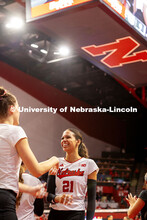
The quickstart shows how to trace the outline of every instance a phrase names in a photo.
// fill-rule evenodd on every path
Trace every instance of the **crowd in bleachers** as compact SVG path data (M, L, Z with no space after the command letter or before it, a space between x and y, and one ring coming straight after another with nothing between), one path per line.
M98 181L106 181L123 182L130 182L132 169L133 169L134 161L134 160L119 159L105 158L99 158L101 159L97 159L96 161L100 169L99 173L98 174Z
M105 154L104 157L96 159L95 160L99 167L99 172L97 176L98 185L97 188L96 203L96 207L97 209L102 208L102 209L113 208L128 208L128 204L125 199L128 194L130 191L132 173L134 170L134 159L130 158L131 157L127 158L118 157L118 154L116 158L115 159L115 155L113 156ZM138 173L137 170L134 172Z
M107 186L101 187L97 186L96 203L96 207L97 209L102 208L102 209L113 208L128 208L128 203L126 201L126 197L130 191L130 185L127 183L123 184L125 183L120 184L116 183L117 184L113 184L113 186ZM105 192L105 187L107 187L107 192ZM110 191L109 189L110 187Z

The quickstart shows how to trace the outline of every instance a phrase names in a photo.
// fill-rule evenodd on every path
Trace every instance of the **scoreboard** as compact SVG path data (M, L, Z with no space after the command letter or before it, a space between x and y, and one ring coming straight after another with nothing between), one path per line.
M89 2L94 2L94 0L26 0L26 21L28 22L33 20L37 20L40 18L42 18L56 13L61 12L74 7L80 6Z
M26 20L27 22L40 19L48 16L53 14L60 13L69 9L84 5L85 4L91 3L95 2L95 6L98 7L99 3L100 3L109 9L118 16L127 24L136 31L146 40L147 40L147 0L134 0L139 3L137 3L142 14L142 20L138 17L136 15L134 11L134 6L132 2L134 2L131 0L26 0Z
M147 0L135 0L137 3L139 13L139 16L137 16L137 9L134 9L134 6L133 1L129 0L100 0L103 4L116 14L125 22L134 29L146 40L147 40Z

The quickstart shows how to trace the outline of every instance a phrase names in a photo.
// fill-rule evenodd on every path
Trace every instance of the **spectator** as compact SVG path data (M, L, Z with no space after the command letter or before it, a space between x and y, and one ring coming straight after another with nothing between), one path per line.
M112 196L111 196L110 201L112 203L116 202L114 201L114 197Z
M122 219L125 220L129 220L131 219L127 216L126 216Z
M112 215L108 215L107 218L107 220L113 220L113 216Z

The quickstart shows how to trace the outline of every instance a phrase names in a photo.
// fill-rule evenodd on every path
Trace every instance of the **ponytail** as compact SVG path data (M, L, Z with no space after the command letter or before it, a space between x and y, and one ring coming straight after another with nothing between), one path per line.
M22 175L24 172L24 170L23 165L21 165L19 173L19 181L20 183L24 183L24 181L22 177ZM19 192L19 193L16 199L16 207L17 209L20 204L20 201L22 196L22 192Z
M70 129L66 129L74 133L74 135L77 141L78 139L82 142L79 144L78 151L79 156L86 158L89 158L88 151L87 147L86 146L83 142L82 140L82 136L80 132L76 129L72 128L68 128Z
M80 144L78 148L78 153L81 157L88 158L89 158L88 151L88 150L85 144L83 142L81 143Z

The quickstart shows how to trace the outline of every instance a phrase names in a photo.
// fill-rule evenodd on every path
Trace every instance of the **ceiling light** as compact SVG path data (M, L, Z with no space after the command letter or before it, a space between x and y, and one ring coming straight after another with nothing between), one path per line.
M43 49L42 49L40 51L45 54L49 53L45 50Z
M68 56L70 54L70 50L67 46L63 46L59 48L59 51L60 55L64 56Z
M59 51L56 51L52 54L56 55L60 55Z
M31 44L31 47L36 48L38 48L38 45L36 44Z
M21 18L17 17L12 17L14 18L10 18L8 22L7 22L5 26L7 27L5 28L13 29L17 30L22 28L24 24L24 22Z

